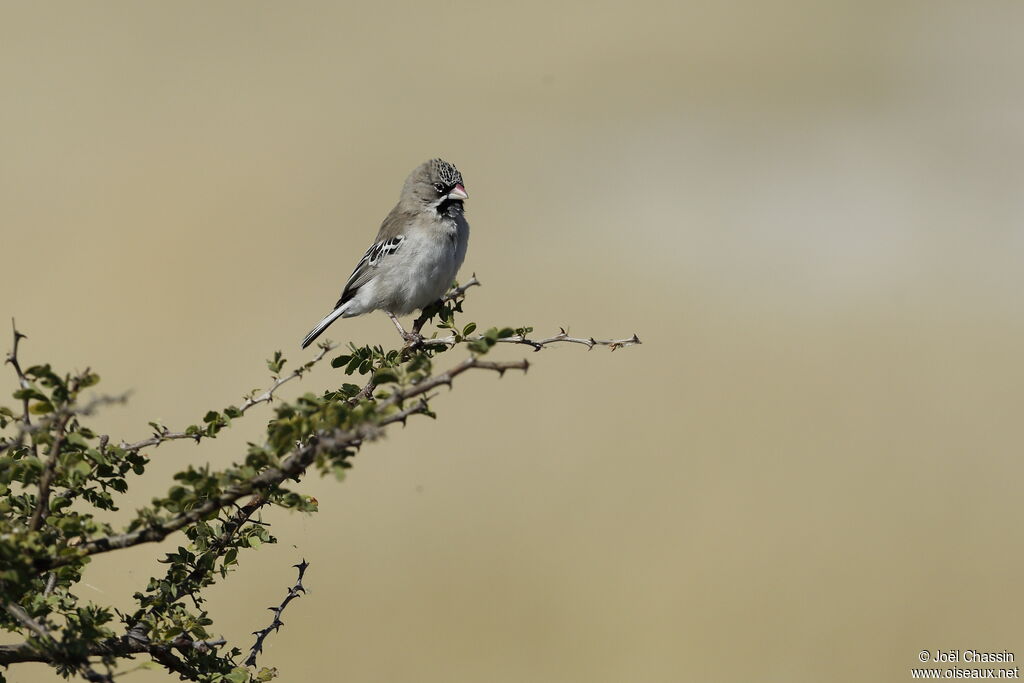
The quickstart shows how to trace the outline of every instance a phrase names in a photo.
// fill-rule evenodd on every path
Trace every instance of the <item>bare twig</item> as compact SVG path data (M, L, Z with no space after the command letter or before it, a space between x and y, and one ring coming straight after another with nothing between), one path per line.
M253 632L257 637L248 657L245 661L245 666L255 666L257 657L263 650L263 643L272 631L277 632L283 624L280 618L287 605L305 591L302 581L309 564L303 559L298 565L292 565L298 569L298 577L295 583L288 591L285 597L279 606L267 608L273 613L273 621L263 629Z
M17 330L14 317L11 321L13 336L13 342L11 351L6 356L5 364L11 364L15 371L18 379L20 389L24 389L29 387L29 383L22 370L18 358L18 348L20 339L27 337ZM23 404L24 412L23 419L26 424L30 424L29 405L29 401L28 397L23 397Z
M532 339L519 334L496 339L496 343L506 343L526 345L531 346L535 351L539 351L548 346L557 343L573 343L587 346L588 350L596 346L606 346L613 350L623 347L641 344L641 340L635 334L629 338L613 340L600 340L593 337L583 338L571 337L563 327L558 334L543 339ZM469 342L483 340L484 335L475 335L459 339L453 334L445 337L429 339L423 339L420 343L423 347L436 346L454 346L461 342Z
M319 345L321 350L313 359L298 367L286 376L277 378L273 384L262 394L256 398L250 397L239 408L239 412L243 413L254 406L264 402L271 402L275 391L284 384L294 379L300 378L307 372L317 363L321 361L329 352L336 348L336 345L325 343Z
M18 379L19 389L26 389L30 387L30 384L23 372L18 357L18 348L20 340L27 337L17 330L14 317L11 321L13 336L13 342L11 351L7 355L5 364L11 364L15 371ZM22 400L23 406L23 416L22 421L26 430L31 429L31 424L29 400L28 396L23 396ZM38 457L37 445L32 440L32 445L33 455Z
M294 379L300 378L337 346L329 344L320 344L321 351L314 358L282 377L277 377L269 388L258 396L249 396L238 409L239 414L243 414L253 407L261 403L272 401L275 392L284 384ZM198 442L203 438L202 434L179 431L171 431L165 428L161 428L150 437L130 444L122 442L120 447L129 452L137 452L143 448L160 446L163 442L172 440L189 439Z
M451 288L442 298L442 302L445 302L453 300L464 295L467 290L474 286L480 286L481 284L474 272L467 282L459 286Z
M398 390L381 404L385 407L392 405L399 405L406 399L421 395L438 386L445 385L450 388L455 377L470 369L487 369L495 371L502 377L507 370L519 370L525 373L529 368L529 363L525 359L520 361L484 361L475 356L471 356L458 363L443 373L425 379L410 387Z

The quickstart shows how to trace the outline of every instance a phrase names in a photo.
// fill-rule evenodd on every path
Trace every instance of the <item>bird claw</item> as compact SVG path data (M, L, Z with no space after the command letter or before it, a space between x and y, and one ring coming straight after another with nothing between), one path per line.
M404 332L402 336L405 342L405 348L409 350L414 350L422 345L424 338L422 335L416 332Z

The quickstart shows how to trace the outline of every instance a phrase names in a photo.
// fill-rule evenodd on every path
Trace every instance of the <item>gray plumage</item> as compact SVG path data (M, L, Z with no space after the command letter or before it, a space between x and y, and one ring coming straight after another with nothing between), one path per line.
M303 349L309 345L338 317L351 317L377 310L384 310L396 316L406 315L439 299L452 284L465 257L470 229L464 217L463 202L467 197L461 174L453 165L440 159L432 159L415 168L406 180L398 202L384 220L373 244L362 257L351 274L333 310L312 329L302 342Z

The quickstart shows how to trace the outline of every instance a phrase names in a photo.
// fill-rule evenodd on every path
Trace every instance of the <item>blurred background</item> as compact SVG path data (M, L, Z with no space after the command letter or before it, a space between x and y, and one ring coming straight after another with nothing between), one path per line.
M458 165L466 179L472 238L462 275L479 274L462 320L609 337L639 334L645 345L612 353L567 346L532 355L529 376L467 376L434 403L440 420L416 420L362 451L344 484L312 478L303 484L322 509L310 518L277 510L265 517L282 543L245 556L236 575L211 593L215 630L245 649L294 578L293 564L307 558L309 596L291 604L262 661L291 681L581 682L905 680L921 649L1023 650L1020 540L1024 377L1024 172L1023 5L1016 2L749 2L291 3L246 1L5 3L0 11L0 321L13 316L27 335L22 358L99 371L105 391L135 390L129 406L107 410L97 423L118 438L141 439L151 419L179 428L269 382L264 359L279 348L295 363L313 356L298 341L329 308L416 163L440 155ZM182 442L161 447L125 509L146 504L185 464L237 459L271 413L265 406L202 449ZM161 567L153 545L102 557L91 565L81 596L122 607ZM338 322L327 336L360 344L398 341L384 314ZM336 386L343 377L328 367L286 388L287 397ZM56 681L45 667L22 667L9 680ZM161 672L140 672L128 680L167 680Z

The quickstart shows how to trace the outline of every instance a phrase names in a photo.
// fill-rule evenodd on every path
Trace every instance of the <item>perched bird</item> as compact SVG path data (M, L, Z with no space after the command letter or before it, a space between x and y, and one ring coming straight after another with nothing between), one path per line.
M373 244L362 257L347 281L335 306L303 339L302 348L308 347L338 317L351 317L377 310L384 310L402 333L406 335L397 318L427 306L439 299L452 284L465 257L468 241L469 227L464 215L464 201L468 197L461 174L454 165L440 159L432 159L418 166L406 179L398 202L384 220Z

